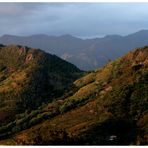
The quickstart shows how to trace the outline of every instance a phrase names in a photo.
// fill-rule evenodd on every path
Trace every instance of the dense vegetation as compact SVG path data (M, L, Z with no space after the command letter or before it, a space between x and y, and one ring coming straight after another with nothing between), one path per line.
M13 145L85 145L144 145L148 144L148 105L148 47L146 47L137 49L118 59L109 63L101 69L90 72L86 75L76 81L64 91L64 93L49 103L45 103L33 110L28 110L20 114L16 114L14 120L8 123L1 124L0 131L0 137L1 139L0 144Z
M27 47L18 46L14 45L6 46L1 45L0 48L0 120L1 124L14 119L14 115L18 113L22 113L27 110L30 111L42 105L42 103L52 102L56 98L62 95L64 91L75 79L79 77L82 72L77 68L73 65L57 57L58 56L48 54L40 50L35 49L31 49Z

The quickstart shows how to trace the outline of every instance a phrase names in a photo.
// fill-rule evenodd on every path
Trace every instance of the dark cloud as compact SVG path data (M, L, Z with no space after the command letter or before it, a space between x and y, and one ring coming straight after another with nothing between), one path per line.
M84 37L102 36L108 34L120 34L124 35L143 29L148 29L148 23L147 19L148 13L148 3L0 3L0 21L1 25L0 30L0 35L7 34L24 35L39 34L58 35L67 34L71 34L75 36Z

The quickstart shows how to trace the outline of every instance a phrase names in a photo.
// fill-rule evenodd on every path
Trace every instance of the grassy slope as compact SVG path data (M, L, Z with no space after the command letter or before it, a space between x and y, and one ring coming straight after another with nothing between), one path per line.
M108 63L105 67L89 74L74 82L75 87L73 88L71 93L65 95L64 100L59 100L56 102L51 103L41 109L43 113L47 113L55 110L58 113L52 118L43 120L38 124L32 127L14 135L8 139L0 142L0 144L16 145L21 144L106 144L128 145L131 144L147 144L148 140L147 133L147 128L148 116L147 112L148 86L148 46L140 49L135 50L120 58L113 62ZM118 137L113 141L109 141L109 136L114 135Z

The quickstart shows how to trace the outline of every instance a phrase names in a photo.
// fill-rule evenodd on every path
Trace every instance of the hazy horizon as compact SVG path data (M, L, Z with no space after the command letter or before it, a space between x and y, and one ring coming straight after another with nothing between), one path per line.
M0 15L1 21L0 36L6 34L10 34L20 36L28 36L36 34L43 34L56 36L60 36L65 34L69 34L76 37L83 38L88 38L103 37L109 35L115 34L124 36L141 30L147 30L148 23L147 19L148 11L148 3L89 3L45 3L8 3L0 2Z
M118 34L106 34L102 36L96 36L82 37L77 36L69 34L54 35L50 34L40 34L42 33L38 34L32 34L24 35L10 34L4 34L0 35L0 37L7 36L8 35L9 36L24 37L36 36L40 35L43 36L41 35L45 36L43 35L50 37L58 37L67 36L65 35L70 36L77 38L85 40L90 39L100 38L104 38L108 36L112 36L117 35L118 36L125 37L129 35L143 31L148 31L148 29L142 29L140 30L135 31L137 32L133 32L129 34L124 35Z

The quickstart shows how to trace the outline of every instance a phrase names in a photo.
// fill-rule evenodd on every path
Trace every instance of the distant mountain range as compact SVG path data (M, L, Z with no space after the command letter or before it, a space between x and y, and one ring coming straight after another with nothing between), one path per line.
M24 36L4 35L0 38L0 43L8 45L9 44L18 44L35 48L39 48L45 50L45 51L56 55L74 64L78 67L83 70L92 70L102 66L108 62L109 60L113 60L125 54L132 49L135 48L143 46L148 45L148 30L142 30L140 31L126 36L114 35L108 35L102 38L86 39L81 39L70 35L54 36L50 36L42 34L40 35L35 35L23 37Z

